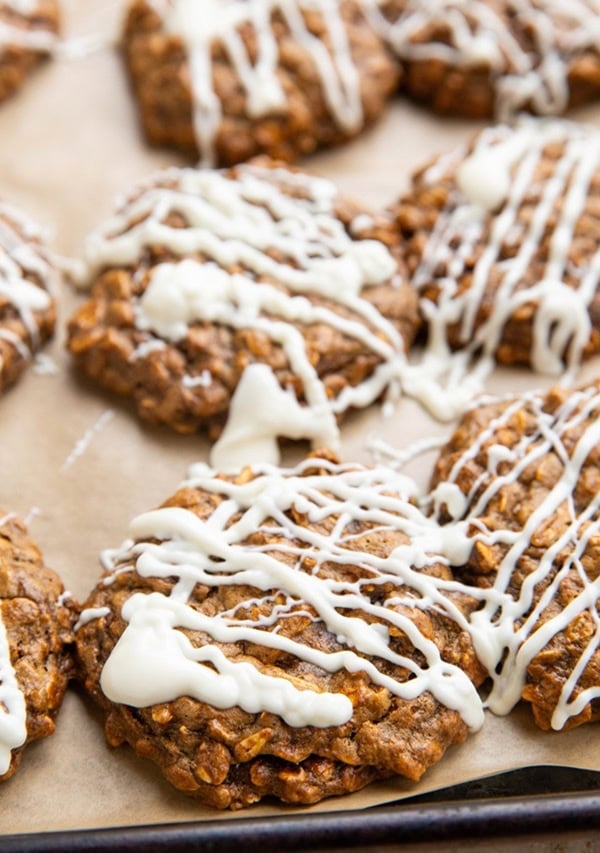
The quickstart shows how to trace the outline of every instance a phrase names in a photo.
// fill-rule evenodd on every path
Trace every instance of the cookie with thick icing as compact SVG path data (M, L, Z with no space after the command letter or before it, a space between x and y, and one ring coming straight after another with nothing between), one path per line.
M106 572L84 606L76 636L79 673L87 689L106 714L106 737L113 747L127 742L138 754L157 763L171 784L209 805L236 810L270 795L291 803L313 803L325 797L357 790L372 780L397 773L414 780L484 720L475 684L483 677L467 633L467 615L476 603L454 587L449 561L459 558L466 540L459 530L453 536L419 511L396 471L342 464L323 453L290 470L264 465L224 477L199 464L172 499L132 522L129 541L103 555Z
M597 567L600 544L600 382L575 391L556 388L545 395L534 393L474 408L463 420L437 462L433 483L442 510L449 518L445 501L452 494L455 519L467 521L473 545L469 559L454 571L462 581L486 591L486 604L470 618L474 645L494 683L486 704L497 713L507 713L520 698L531 704L536 723L544 730L569 728L600 719L600 578Z
M53 334L56 320L56 308L54 295L58 283L59 273L44 243L41 233L35 224L19 210L0 201L0 393L16 382L35 354Z
M72 660L66 644L70 643L74 609L64 603L63 586L57 574L46 566L37 546L28 535L25 526L11 514L0 511L0 782L13 775L21 760L23 750L28 743L51 735L55 729L55 721L71 674Z
M132 0L124 31L124 50L144 132L151 143L173 146L209 164L231 165L261 154L289 161L353 137L380 115L387 99L396 87L400 70L368 23L358 0L201 0Z
M482 119L497 116L503 119L525 110L542 115L561 115L570 107L598 97L600 93L600 51L598 47L599 8L594 0L464 0L363 0L369 11L370 20L401 61L404 69L403 87L411 96L433 108L438 113Z
M415 295L398 274L398 239L388 218L373 216L338 193L332 182L269 162L246 164L224 172L189 169L164 171L139 188L87 243L87 256L95 277L90 297L70 321L68 346L81 370L106 388L132 397L141 418L189 433L206 427L214 438L229 417L226 449L216 461L217 467L231 467L251 461L277 461L276 436L311 439L316 447L338 443L337 417L349 408L366 406L397 387L397 366L419 327ZM254 441L254 451L246 456L243 446Z
M494 363L531 365L536 371L553 375L576 371L582 359L600 351L600 258L598 254L600 187L600 135L595 128L559 120L523 119L514 126L501 125L483 130L470 144L443 155L415 175L409 192L398 202L393 211L403 246L408 278L419 297L421 310L428 328L428 354L442 369L452 361L458 373L457 392L466 365L477 363L478 376L486 376Z
M45 58L55 45L59 26L59 5L57 0L1 0L0 5L0 103L20 88L29 72Z

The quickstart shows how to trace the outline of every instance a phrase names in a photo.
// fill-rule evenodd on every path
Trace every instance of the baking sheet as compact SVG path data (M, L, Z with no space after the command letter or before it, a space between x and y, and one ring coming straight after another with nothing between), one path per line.
M56 364L56 374L32 371L0 402L0 504L30 518L30 528L48 562L60 572L69 591L83 600L99 574L98 553L124 539L130 518L160 503L176 489L190 463L206 458L208 446L203 437L183 437L139 424L126 403L97 391L71 372L64 350L64 322L80 298L65 287L61 300L59 335L47 352ZM53 231L52 245L63 254L78 256L86 234L111 212L113 197L158 167L183 163L176 154L148 150L141 138L117 53L108 47L76 62L56 61L39 70L19 97L0 108L0 195L24 208ZM236 815L216 814L173 790L151 764L137 759L127 750L109 751L104 742L99 713L79 692L70 691L59 719L56 736L27 748L20 771L0 789L0 834L161 823L204 819L280 815L290 812L285 807L259 806ZM417 786L400 780L374 785L360 794L319 804L300 813L357 809L527 765L551 764L600 770L600 741L588 727L561 734L541 734L533 725L526 707L505 720L489 715L482 731L449 753ZM307 166L336 180L342 189L373 205L386 205L405 187L410 171L431 155L466 139L477 125L437 119L399 99L376 127L352 145L311 158ZM376 408L350 416L343 431L343 458L368 462L365 440L374 433L400 448L427 434L446 436L453 427L431 421L413 401L402 401L391 420L383 420ZM122 3L72 0L65 2L66 35L116 33ZM551 383L524 371L497 371L489 385L491 393L547 386ZM410 472L425 484L432 459L425 457L414 464ZM600 107L577 113L584 120L599 121ZM600 372L600 362L588 364L581 378ZM290 463L302 455L297 449L287 454Z

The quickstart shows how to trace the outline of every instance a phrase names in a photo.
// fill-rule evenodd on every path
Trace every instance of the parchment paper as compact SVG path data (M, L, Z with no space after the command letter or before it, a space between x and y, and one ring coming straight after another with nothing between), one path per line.
M139 425L127 404L101 393L72 374L64 349L63 324L80 297L65 287L61 301L61 331L48 351L59 369L55 376L32 372L0 401L0 504L30 519L30 528L49 564L60 572L68 589L83 601L99 574L98 553L122 541L131 517L157 505L177 488L190 463L206 458L207 445L202 437L185 438ZM86 234L111 212L113 197L158 167L182 163L176 154L148 150L141 137L117 52L109 47L77 62L55 61L41 69L18 97L0 108L0 195L21 206L54 231L53 244L61 253L78 256ZM65 700L56 735L27 749L17 775L0 789L0 833L11 833L142 824L233 817L203 808L171 788L150 763L137 759L127 750L109 751L104 742L100 715L87 699L73 689ZM521 708L507 720L489 715L482 731L451 752L416 786L401 780L372 786L360 794L324 803L306 811L358 809L518 767L537 764L563 765L600 770L600 737L588 726L565 734L543 734L534 727L527 708ZM307 164L312 170L337 180L341 188L374 205L389 203L406 185L409 173L428 157L467 138L477 125L435 118L400 99L373 130L349 146L314 157ZM402 401L392 419L384 421L375 407L350 417L344 427L344 459L368 461L364 440L373 433L400 447L426 435L449 435L452 427L431 421L413 402ZM122 3L75 0L65 3L66 34L116 33ZM551 383L524 371L498 371L488 386L491 392L547 386ZM245 817L283 814L287 809L260 806L236 815ZM426 483L432 457L413 465L412 473ZM600 107L576 115L591 121L600 119ZM591 376L600 369L599 363L587 365L584 375ZM301 458L298 449L286 461Z

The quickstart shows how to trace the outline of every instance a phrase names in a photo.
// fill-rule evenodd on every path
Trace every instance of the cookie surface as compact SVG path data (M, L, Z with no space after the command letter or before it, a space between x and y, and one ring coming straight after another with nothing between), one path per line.
M13 516L0 510L0 782L13 775L20 762L23 749L29 742L51 735L54 731L56 718L71 674L72 662L66 647L71 638L73 615L71 608L60 603L63 586L55 572L45 566L38 548L28 535L25 526Z
M149 142L174 146L210 164L232 165L260 154L289 161L351 138L379 116L398 79L400 71L368 24L358 0L251 0L162 0L158 2L135 0L130 5L124 33L124 50L144 130Z
M594 0L575 0L566 4L559 0L405 0L366 0L373 25L386 40L403 64L405 89L411 96L433 108L438 113L481 119L497 116L503 120L522 111L545 115L561 115L571 106L596 98L600 95L600 54L597 36L598 8Z
M263 162L244 165L230 171L172 170L158 175L123 204L114 219L88 241L88 258L97 272L90 299L70 321L68 347L83 371L107 388L133 397L140 417L188 433L207 427L213 436L219 433L228 414L232 396L250 369L248 422L263 418L257 429L294 438L307 437L320 446L337 442L336 416L352 406L368 406L395 381L395 365L414 336L418 323L415 294L398 277L396 237L388 220L373 217L338 194L332 182Z
M53 334L56 320L56 309L53 295L58 281L58 273L49 257L40 234L35 224L19 210L0 201L0 394L17 380L30 362L32 357Z
M482 673L465 631L465 614L473 602L457 593L440 594L452 575L444 556L431 557L414 531L431 534L431 524L397 488L401 480L392 470L341 466L330 457L310 458L295 469L269 467L224 478L199 465L181 490L161 508L136 519L131 526L132 539L105 557L106 574L85 604L76 638L80 673L87 689L106 712L106 737L113 746L128 742L137 753L156 762L172 785L218 808L241 808L271 794L287 802L308 803L359 788L376 778L397 773L415 779L483 720L479 698L471 680L481 681ZM427 542L435 550L435 534Z
M21 87L27 74L45 57L54 45L59 26L59 9L58 0L1 0L0 5L0 103Z
M430 331L430 347L446 359L449 349L461 350L464 358L488 358L507 364L530 364L536 371L557 375L568 368L575 371L582 358L600 351L600 268L597 251L600 229L597 211L600 200L600 136L596 129L559 120L524 119L514 127L498 126L484 130L467 148L454 150L415 175L411 192L397 204L394 213L405 248L408 276L419 297Z
M451 484L464 495L458 518L468 520L474 545L468 562L454 571L460 579L489 592L485 607L471 617L474 643L494 682L487 704L496 713L507 713L521 697L531 704L535 720L542 729L565 729L600 719L600 637L598 551L600 544L600 382L576 391L554 389L544 396L535 393L473 409L464 419L438 460L433 485Z

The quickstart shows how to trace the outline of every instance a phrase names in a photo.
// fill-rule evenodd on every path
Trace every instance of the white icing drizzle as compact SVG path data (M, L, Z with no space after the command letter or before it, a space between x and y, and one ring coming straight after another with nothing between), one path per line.
M92 269L142 262L145 247L159 244L185 260L160 264L151 270L149 284L134 308L137 328L174 343L185 337L191 323L204 322L260 332L283 349L290 369L301 380L305 405L300 409L285 390L278 392L276 378L252 369L240 388L232 409L246 412L222 439L231 450L231 435L242 453L242 435L249 439L243 460L238 453L233 461L216 450L219 465L227 468L263 460L256 447L269 443L268 459L275 462L276 436L312 438L314 446L338 447L339 437L335 415L351 407L366 407L387 390L392 396L397 393L401 368L405 361L403 340L394 325L362 296L363 288L395 279L398 266L384 244L374 240L353 240L335 214L336 187L329 181L298 173L249 165L238 168L235 181L220 172L185 169L164 173L164 186L149 184L102 229L88 240L86 254ZM363 344L382 364L356 388L348 388L334 400L329 400L325 385L313 364L300 328L312 324L324 324ZM155 337L138 345L132 358L141 357L160 344ZM182 214L189 226L176 229L164 223L169 214ZM250 447L251 430L246 413L253 413L260 444ZM283 191L277 184L302 195L299 199ZM199 261L186 256L200 254L207 260Z
M494 367L494 354L500 342L506 322L523 305L537 303L534 317L531 362L536 371L556 375L567 371L562 381L570 382L581 362L582 352L590 337L591 325L588 309L600 280L600 251L583 258L577 268L569 254L577 223L584 212L590 185L600 165L600 134L594 129L560 120L523 119L513 128L501 126L482 132L471 155L455 171L455 162L449 160L449 174L456 172L446 211L442 211L428 240L412 282L419 291L433 284L440 290L435 303L423 297L420 306L429 323L429 339L422 362L403 378L404 390L422 400L434 415L442 420L460 414L474 396L483 390L483 383ZM531 218L524 222L518 217L523 203L530 194L536 170L545 147L556 142L565 148L540 192ZM533 286L523 287L523 279L548 228L552 229L549 254L544 271ZM467 258L484 234L485 247L474 266L469 287L458 293ZM491 278L498 282L488 319L474 325ZM447 327L459 323L464 348L451 354ZM502 247L517 229L519 234L519 247L512 256L499 259ZM442 177L436 164L424 176L425 185L435 183ZM435 272L443 265L448 272L443 277Z
M289 31L292 39L308 54L315 67L327 106L339 127L348 133L358 130L364 121L359 76L350 51L346 26L342 14L342 0L253 0L252 4L244 0L204 0L201 4L193 0L154 0L151 4L163 19L164 30L181 38L185 47L190 68L193 102L193 118L198 148L204 164L213 165L215 158L215 144L222 117L222 105L215 89L212 66L211 51L216 41L221 44L245 92L247 115L254 119L281 113L287 99L278 72L279 50L273 24L274 16L280 17ZM316 12L321 16L330 47L326 47L322 38L310 32L304 16ZM250 56L240 32L241 28L250 28L256 42L256 57Z
M107 616L111 613L110 608L106 607L101 607L97 608L89 608L82 610L82 611L78 620L74 627L75 631L92 621Z
M506 7L513 23L509 25L487 0L406 0L399 16L390 22L378 8L384 0L361 0L373 25L391 44L399 57L407 61L441 61L455 67L487 67L495 81L497 114L503 119L529 107L541 115L561 114L568 107L569 93L568 73L573 60L589 51L597 55L600 42L600 3L596 0L508 0ZM432 27L442 29L448 36L442 41L418 40L419 35ZM526 31L530 34L533 50L522 44L516 34Z
M49 356L43 353L37 353L34 360L33 372L37 375L42 376L54 376L60 373L60 369L55 361Z
M409 701L428 690L443 704L458 711L472 730L479 728L483 720L481 700L465 673L441 659L438 647L407 617L405 608L439 608L466 629L466 617L444 593L461 587L417 570L434 563L464 560L470 545L464 524L442 527L397 492L399 477L390 469L365 469L309 459L291 471L263 465L251 481L235 484L219 479L203 465L193 467L187 484L225 498L206 521L181 508L163 508L138 517L131 525L131 539L116 551L104 552L103 562L110 572L107 583L118 573L134 569L144 577L177 577L170 595L134 593L126 602L121 615L128 625L102 670L101 687L109 699L140 707L189 695L217 707L239 706L252 713L268 709L293 726L327 726L344 724L352 715L352 704L342 695L300 690L285 679L268 677L249 664L228 660L212 641L195 649L178 628L201 631L218 643L249 641L290 653L329 672L364 671L374 683ZM287 602L256 622L234 610L207 616L187 603L196 583L212 587L242 583L263 591L263 603L273 602L274 591ZM298 610L325 624L343 648L330 653L309 647L281 634L274 622ZM396 548L387 559L352 548L354 519L383 530L405 532L410 544ZM333 581L320 573L320 566L327 562L359 566L365 571L362 581ZM422 657L423 665L392 650L389 628L403 631ZM373 604L363 586L392 583L401 594L382 604ZM292 506L314 523L335 521L330 534L302 527L287 515ZM371 657L407 668L412 677L402 683L381 671ZM273 533L280 541L268 546L247 544L246 539L257 530ZM305 559L314 558L316 566L310 573L299 568ZM317 464L332 474L303 472Z
M87 450L95 437L100 434L114 417L114 411L110 410L105 410L93 424L76 443L61 466L60 471L63 473L70 469L84 454Z
M474 541L505 546L505 552L498 565L493 590L500 598L489 597L483 608L472 614L470 630L477 653L491 675L494 685L486 703L497 714L507 714L518 701L527 677L527 668L535 656L582 614L587 613L595 628L573 671L565 681L551 720L552 728L559 730L591 701L600 697L600 684L574 693L579 678L600 644L600 618L598 614L600 579L590 580L581 559L591 541L600 531L600 495L594 495L588 505L577 512L573 498L585 461L600 443L600 421L596 414L600 407L600 394L592 388L572 393L553 415L543 409L543 397L534 393L508 404L457 460L447 480L437 488L453 486L467 462L477 457L491 438L505 427L525 403L536 424L512 449L493 443L487 450L488 470L473 485L462 506L456 505L454 518L477 519ZM550 452L554 453L563 466L561 475L520 529L489 530L482 520L490 503L504 487L518 480L522 472ZM523 582L518 597L505 598L508 585L520 559L536 534L561 506L567 509L568 519L552 544L545 549ZM563 610L550 618L545 613L568 573L574 573L581 589ZM572 438L565 445L565 437L583 424L589 420L574 446ZM546 586L534 604L534 590L541 584Z
M47 310L51 303L51 294L56 288L57 274L47 258L44 248L34 240L41 238L41 233L34 223L20 211L5 203L0 203L0 301L8 301L14 308L23 322L29 337L29 344L9 329L0 329L0 338L13 345L22 357L29 359L33 350L38 344L38 334L34 314ZM33 275L43 286L34 285L25 275Z

